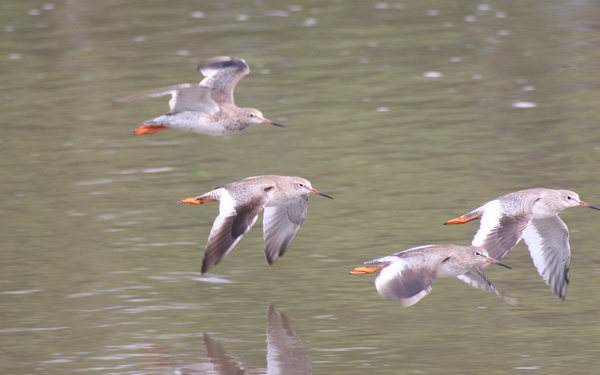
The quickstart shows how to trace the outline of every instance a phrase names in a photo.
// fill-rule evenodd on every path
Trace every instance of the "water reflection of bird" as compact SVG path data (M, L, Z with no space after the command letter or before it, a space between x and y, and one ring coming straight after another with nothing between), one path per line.
M473 239L472 245L482 247L489 251L490 256L500 260L523 238L528 246L533 262L539 273L557 296L564 300L567 286L569 282L570 250L568 228L558 215L563 210L570 207L579 206L600 210L600 208L593 206L581 201L577 193L566 190L557 190L541 188L532 188L507 194L486 203L472 211L457 218L448 221L444 224L462 224L480 218L480 227ZM485 264L478 267L484 268Z
M145 122L143 126L136 128L135 135L152 134L165 129L172 128L203 134L216 136L239 132L254 124L265 123L285 127L265 118L259 110L252 108L240 108L235 105L233 93L236 85L249 73L250 69L244 60L227 57L216 57L202 64L197 68L207 77L197 84L186 83L145 92L114 100L112 105L115 107L151 97L157 97L171 94L172 98L169 103L170 111L164 115Z
M375 281L377 291L386 298L395 300L402 306L407 307L415 304L430 293L433 284L437 278L448 277L457 277L468 284L485 291L493 292L509 304L518 305L518 300L506 295L495 287L476 266L485 263L493 263L509 268L510 267L490 257L485 249L479 247L444 244L442 245L428 245L412 248L384 257L365 262L376 267L360 267L353 270L351 274L362 274L375 272L381 270Z
M177 374L188 375L209 373L216 375L268 374L273 375L308 375L312 374L311 362L308 356L308 350L302 346L302 341L292 327L288 318L271 304L267 314L267 327L266 331L267 341L267 368L255 368L232 356L227 354L219 342L211 338L208 334L204 334L204 343L206 347L210 365L204 363L183 365L176 370Z
M316 194L333 199L332 197L313 188L310 182L304 178L288 176L267 175L248 178L219 187L197 197L184 199L180 203L195 204L203 204L220 200L219 214L214 222L207 244L202 266L202 274L219 262L228 254L255 223L260 212L264 208L263 226L265 246L265 256L269 265L275 262L289 248L306 216L309 193Z

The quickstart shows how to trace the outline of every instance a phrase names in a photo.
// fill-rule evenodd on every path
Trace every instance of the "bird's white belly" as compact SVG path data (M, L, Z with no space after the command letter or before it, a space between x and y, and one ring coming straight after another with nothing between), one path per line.
M161 116L162 118L155 119L155 121L160 122L171 128L207 135L218 136L231 133L221 122L215 121L211 118L203 114L191 111L185 111L174 114Z
M439 278L450 277L455 277L460 275L466 272L469 268L470 267L462 267L455 265L447 265L443 263L441 263L437 271L437 277Z

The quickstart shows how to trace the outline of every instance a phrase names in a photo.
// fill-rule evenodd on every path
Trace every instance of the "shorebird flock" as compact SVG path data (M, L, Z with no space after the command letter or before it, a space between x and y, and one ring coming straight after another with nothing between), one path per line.
M574 191L533 188L509 193L492 200L457 218L446 221L446 225L463 224L480 218L480 225L469 246L446 244L419 246L366 262L369 267L356 267L350 274L366 274L381 271L375 280L376 290L383 296L405 307L413 305L429 294L436 278L455 277L479 289L493 293L510 305L518 305L519 301L497 289L481 271L490 264L511 268L500 261L523 238L528 247L535 267L553 293L564 301L569 280L570 255L569 234L567 227L557 214L567 208L579 206L600 210L600 208L583 202ZM332 199L334 198L315 189L307 179L291 176L266 175L247 178L221 186L199 196L183 199L182 204L201 204L219 201L219 211L209 235L201 270L202 275L227 256L254 224L262 210L266 262L271 266L290 247L306 216L309 193ZM217 57L208 60L197 68L206 77L197 84L186 83L145 92L114 100L112 105L116 107L147 98L171 95L169 112L144 123L133 132L137 135L151 134L171 128L207 135L218 136L240 132L252 125L262 123L285 127L266 118L259 110L252 108L240 108L235 105L233 92L236 86L251 70L243 58Z

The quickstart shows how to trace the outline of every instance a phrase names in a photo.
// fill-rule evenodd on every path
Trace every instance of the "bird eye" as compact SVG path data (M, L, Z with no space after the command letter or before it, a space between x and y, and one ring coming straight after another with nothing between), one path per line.
M306 185L302 183L298 183L299 188L300 187L304 187Z
M473 253L477 256L482 256L482 253L478 251L476 251Z
M569 200L570 200L574 199L570 196L567 196L565 197Z
M256 115L252 113L251 112L249 116L253 118L253 117L257 116Z

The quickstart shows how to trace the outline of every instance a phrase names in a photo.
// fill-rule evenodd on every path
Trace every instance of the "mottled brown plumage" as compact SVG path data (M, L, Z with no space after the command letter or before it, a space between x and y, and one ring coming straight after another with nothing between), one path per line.
M508 296L493 286L476 266L485 263L494 263L509 268L510 267L490 257L484 248L472 246L463 246L447 244L439 245L426 245L408 249L391 255L364 262L377 267L359 267L350 273L357 274L370 273L381 270L375 281L377 291L386 298L395 300L402 306L407 307L413 305L430 293L433 283L437 278L448 277L457 277L463 281L477 288L496 294L508 304L517 305L519 300Z
M145 92L115 100L112 106L120 106L151 97L157 97L169 94L173 96L169 103L170 111L164 115L145 122L143 126L136 129L135 134L151 134L169 128L174 128L202 134L218 136L242 131L253 124L264 123L280 126L285 126L266 119L259 110L252 108L240 108L235 105L233 93L236 86L249 72L249 67L244 60L227 57L216 57L202 64L197 68L207 77L197 84L186 83Z
M578 194L572 191L541 188L532 188L507 194L486 203L472 211L457 218L448 221L444 224L460 224L481 218L480 227L473 239L472 245L484 247L494 259L501 259L523 238L528 246L532 259L539 273L557 296L564 301L569 280L570 254L569 235L567 227L557 214L569 207L581 206L599 210L600 208L588 204L580 200ZM481 264L480 269L487 265Z
M220 200L219 214L214 222L207 244L202 266L202 274L217 264L228 254L255 223L260 212L264 208L263 224L266 260L269 265L275 262L289 248L306 216L309 193L316 194L333 199L332 197L313 188L308 180L300 177L271 175L267 175L248 178L219 187L197 197L184 199L181 203L198 204Z

